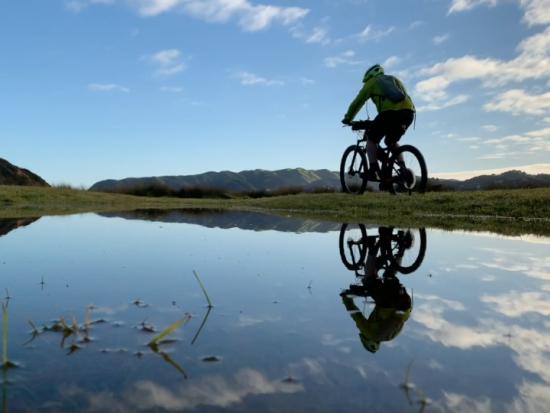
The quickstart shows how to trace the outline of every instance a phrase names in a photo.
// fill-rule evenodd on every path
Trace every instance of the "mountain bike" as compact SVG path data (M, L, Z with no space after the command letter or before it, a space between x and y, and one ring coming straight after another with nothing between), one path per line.
M368 181L380 183L380 190L387 190L392 194L401 194L424 193L427 182L427 167L422 153L415 147L411 145L393 146L383 147L378 145L379 176L375 176L370 170L366 149L367 137L373 121L353 121L350 125L353 131L358 132L357 144L349 146L343 153L340 168L340 179L343 192L354 194L363 194L366 190Z

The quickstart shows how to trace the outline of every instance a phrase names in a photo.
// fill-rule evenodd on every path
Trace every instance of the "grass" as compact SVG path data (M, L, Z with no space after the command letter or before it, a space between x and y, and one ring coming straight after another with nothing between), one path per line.
M385 193L371 193L361 196L354 196L338 193L316 194L301 194L260 198L243 197L232 199L186 199L166 197L153 198L91 192L70 189L0 186L0 218L35 217L45 215L57 215L87 212L98 212L146 209L205 208L248 210L343 222L368 222L391 225L410 226L429 226L452 230L457 229L492 231L504 234L516 235L530 233L541 235L550 235L550 188L513 190L499 190L468 192L433 192L422 195L396 197Z

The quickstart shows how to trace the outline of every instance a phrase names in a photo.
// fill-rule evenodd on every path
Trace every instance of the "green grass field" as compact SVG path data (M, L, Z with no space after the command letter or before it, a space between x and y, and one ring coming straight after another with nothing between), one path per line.
M369 193L362 196L354 196L343 194L304 194L254 199L242 198L226 200L208 199L153 198L89 192L67 189L0 186L0 218L30 217L88 212L120 211L139 209L207 208L251 210L337 221L363 222L415 226L430 226L449 229L486 230L509 234L531 233L550 236L550 189L499 190L474 192L437 192L420 195L395 197L384 193Z

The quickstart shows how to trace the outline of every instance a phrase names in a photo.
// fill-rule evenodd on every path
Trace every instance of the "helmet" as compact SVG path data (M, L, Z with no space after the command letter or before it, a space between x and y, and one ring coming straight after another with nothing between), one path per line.
M364 76L363 83L365 83L372 78L384 74L384 70L382 66L378 64L375 64L375 65L369 68L366 72Z

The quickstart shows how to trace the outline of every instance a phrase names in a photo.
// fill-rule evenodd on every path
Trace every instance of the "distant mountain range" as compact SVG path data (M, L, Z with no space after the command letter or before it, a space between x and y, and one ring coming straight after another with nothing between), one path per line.
M50 186L47 182L39 176L28 170L16 166L4 159L0 158L0 185L14 185L37 186Z
M124 192L125 190L152 185L161 185L176 191L188 188L207 188L235 192L276 191L282 189L299 187L306 191L311 191L319 189L329 189L340 190L339 172L325 170L308 170L301 168L272 171L262 170L253 170L238 172L225 171L221 172L209 172L197 175L179 176L170 176L139 178L128 178L120 180L106 180L95 183L90 189L91 191L108 192ZM445 190L458 191L550 187L550 174L531 175L521 171L512 170L496 175L483 175L464 180L429 178L428 190Z
M533 175L520 171L513 170L495 175L482 175L468 179L463 181L451 179L439 179L435 178L428 181L431 189L463 191L479 190L498 189L538 188L543 187L550 187L550 174L541 174Z
M217 189L234 192L269 191L273 191L284 188L299 187L307 191L322 188L340 188L338 173L327 170L308 170L301 168L270 171L258 169L239 172L224 171L220 172L209 172L197 175L179 176L170 176L139 178L128 178L120 180L106 180L95 183L90 189L91 191L110 192L122 192L127 189L152 185L162 185L176 191L188 188L204 188Z

